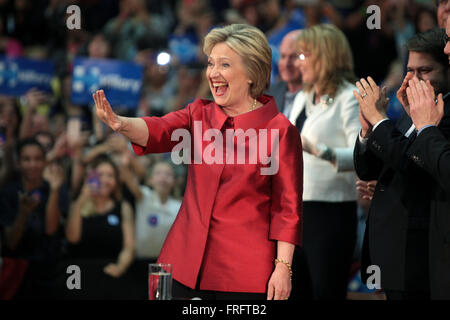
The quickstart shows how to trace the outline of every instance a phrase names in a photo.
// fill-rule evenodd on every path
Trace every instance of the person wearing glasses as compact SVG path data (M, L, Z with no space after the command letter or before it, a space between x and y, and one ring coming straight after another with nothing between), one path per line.
M439 280L432 280L436 273L432 270L440 263L436 256L436 250L440 244L433 241L437 234L434 229L436 225L430 219L430 203L434 184L429 174L422 168L417 157L410 158L407 153L410 146L416 140L421 128L412 123L410 116L411 101L407 95L411 88L411 81L429 81L437 94L445 95L449 88L449 76L448 59L444 52L444 30L436 28L416 35L407 42L409 56L407 68L408 72L396 96L405 110L404 116L395 124L386 117L385 108L388 102L383 92L370 77L366 80L362 79L357 84L359 92L355 92L355 97L360 101L362 131L355 148L355 168L360 179L367 180L377 179L378 183L374 191L366 227L363 248L361 270L365 271L369 265L376 265L380 267L381 285L388 300L427 299L439 297L436 293L435 287ZM450 136L450 119L448 115L439 128L446 136ZM363 282L370 274L362 272Z
M430 299L450 299L450 276L448 272L450 265L449 257L450 253L449 242L450 226L449 221L450 195L450 152L449 133L442 130L442 126L448 125L449 101L442 92L438 93L430 81L415 78L408 82L409 86L406 93L409 104L411 118L418 131L417 137L408 149L407 153L410 159L432 176L434 183L430 191L431 196L429 232L429 255ZM445 43L443 50L447 59L446 64L449 65L450 53L450 45L448 41L450 34L450 20L447 20L444 39Z
M355 185L356 177L353 165L353 147L360 128L358 113L358 103L352 92L356 88L354 84L353 57L348 41L342 31L330 24L321 24L302 30L296 42L298 57L297 65L302 72L303 90L296 96L289 120L299 128L302 140L304 165L303 216L303 248L309 270L308 275L311 282L313 299L345 299L356 238L357 210L357 195ZM294 261L300 252L296 250Z

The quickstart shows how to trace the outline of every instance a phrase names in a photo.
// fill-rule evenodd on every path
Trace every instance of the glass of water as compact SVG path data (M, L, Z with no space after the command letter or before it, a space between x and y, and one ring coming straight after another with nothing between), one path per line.
M154 264L149 264L149 300L172 300L172 264L156 263Z

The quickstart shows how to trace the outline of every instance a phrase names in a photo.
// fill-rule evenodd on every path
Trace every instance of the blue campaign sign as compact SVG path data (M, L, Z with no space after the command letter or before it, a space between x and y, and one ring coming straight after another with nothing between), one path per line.
M92 95L95 91L100 89L104 90L106 97L112 106L124 106L130 108L135 108L137 107L142 86L142 81L143 67L137 64L108 59L75 58L74 62L72 84L72 92L71 101L75 104L87 104L93 102Z
M0 56L0 94L5 94L13 96L19 96L25 93L32 88L47 92L52 92L51 83L54 74L54 66L53 62L45 60L35 60L23 58L8 58L4 56Z

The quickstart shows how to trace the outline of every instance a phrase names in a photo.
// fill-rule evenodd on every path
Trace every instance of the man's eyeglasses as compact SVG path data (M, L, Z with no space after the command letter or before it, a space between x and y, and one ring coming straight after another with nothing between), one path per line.
M446 46L450 39L446 34L445 34L443 39L444 43L445 47Z

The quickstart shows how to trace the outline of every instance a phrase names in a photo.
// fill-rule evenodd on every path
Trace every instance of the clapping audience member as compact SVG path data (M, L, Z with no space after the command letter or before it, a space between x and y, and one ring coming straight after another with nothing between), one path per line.
M345 35L335 26L328 24L322 24L301 31L296 43L296 48L299 55L298 66L302 74L303 90L296 96L290 116L291 122L297 126L302 138L304 169L303 212L304 223L303 228L303 248L306 258L314 299L345 299L356 237L356 224L357 196L355 186L356 176L354 172L352 151L360 127L357 102L352 92L356 87L350 82L355 79L352 53Z
M376 179L378 182L373 194L365 233L362 256L362 271L366 271L369 265L379 265L381 272L381 285L389 300L428 299L442 295L439 291L440 280L436 279L432 271L440 268L440 259L436 249L440 244L432 241L440 231L435 230L430 222L430 205L433 182L430 175L409 157L407 152L411 144L416 140L417 131L410 118L410 102L407 96L412 80L430 81L437 93L447 93L449 88L448 57L444 54L443 29L433 29L415 36L409 40L407 46L409 51L408 72L397 94L398 99L407 113L396 125L386 116L386 109L389 102L385 90L381 90L370 77L357 82L358 91L354 93L360 104L360 118L362 129L356 144L354 154L356 172L361 179L368 180ZM438 127L446 137L450 135L448 113L445 119ZM369 275L362 272L362 276L365 281Z
M67 205L68 197L67 192L63 186L64 175L61 167L53 162L46 167L45 152L42 146L32 137L19 142L17 146L20 178L6 186L1 193L2 212L0 222L2 229L2 236L4 240L2 252L3 256L12 258L14 262L20 261L23 273L9 275L15 281L9 282L18 292L9 291L9 297L24 298L47 298L51 296L53 283L52 275L57 262L60 258L62 239L60 231L62 218L67 215Z

